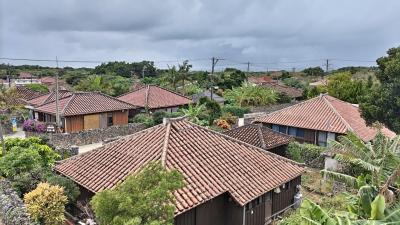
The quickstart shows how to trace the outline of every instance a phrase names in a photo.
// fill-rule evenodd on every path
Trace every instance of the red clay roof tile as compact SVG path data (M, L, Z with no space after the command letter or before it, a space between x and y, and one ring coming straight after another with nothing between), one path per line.
M118 97L121 100L136 106L145 107L147 106L149 109L164 108L176 106L187 105L191 103L191 100L181 95L160 87L153 85L148 85Z
M161 160L163 151L166 149L165 166L170 169L176 169L183 174L186 186L174 193L176 200L176 214L179 214L222 194L227 192L242 206L261 195L301 175L304 169L296 163L292 161L230 137L204 128L183 120L172 121L169 125L159 125L115 141L93 151L64 160L53 168L58 172L70 178L82 186L93 192L97 192L112 187L150 162L156 160ZM168 126L170 130L167 147L164 145Z
M122 101L110 96L97 92L66 92L60 96L59 104L59 108L61 116L68 116L88 114L94 113L114 111L121 110L133 109L137 108L137 107ZM56 114L56 101L51 99L54 98L54 95L50 95L46 102L51 101L35 108L34 110L37 111L52 114Z
M240 127L224 132L224 134L250 144L266 150L288 144L293 138L287 135L274 131L267 127L256 124L251 124Z
M348 131L352 131L365 142L372 140L375 136L378 130L375 128L368 126L365 121L361 116L358 106L340 100L325 94L314 98L260 117L255 119L254 122L258 122L304 128L309 129L325 131L342 134L344 134ZM393 132L386 128L383 128L382 131L385 135L391 138L397 135Z

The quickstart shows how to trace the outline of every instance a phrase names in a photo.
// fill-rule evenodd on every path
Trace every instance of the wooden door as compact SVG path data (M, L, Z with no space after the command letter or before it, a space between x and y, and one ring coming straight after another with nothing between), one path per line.
M265 214L266 210L265 208L265 204L264 202L260 204L251 209L247 210L245 214L245 224L248 225L264 225L265 223Z
M100 114L92 114L88 115L85 115L84 118L84 130L95 129L99 128L100 126Z

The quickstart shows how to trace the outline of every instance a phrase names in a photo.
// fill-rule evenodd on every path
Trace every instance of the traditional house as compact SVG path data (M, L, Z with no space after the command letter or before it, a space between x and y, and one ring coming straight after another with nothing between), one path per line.
M42 92L35 91L27 88L23 86L16 86L16 93L18 96L20 98L26 101L29 101L33 99L41 96L44 95Z
M378 129L367 125L365 121L361 116L358 106L335 98L325 94L311 99L257 118L252 122L261 123L277 131L293 136L300 142L306 142L326 147L328 140L334 140L340 135L346 134L349 131L353 132L361 139L366 142L372 140L378 132ZM383 126L382 132L389 137L394 137L396 134Z
M264 76L252 76L248 78L248 82L254 84L258 85L271 84L277 84L278 82L278 81L273 79L273 77L266 75L262 75Z
M292 205L299 186L304 168L295 162L225 135L194 124L181 119L172 119L164 123L125 137L94 150L62 161L55 166L54 170L72 180L81 187L81 198L87 199L92 197L97 192L114 187L128 176L136 173L151 161L160 161L168 169L175 169L183 174L185 187L175 192L175 225L263 225L268 222L270 217L278 214Z
M53 87L56 83L56 78L54 77L48 76L44 76L46 77L41 77L40 79L41 83L47 86Z
M293 99L294 100L299 100L303 99L303 90L288 86L283 84L275 83L267 83L262 85L263 86L272 89L279 93L283 93L287 95Z
M107 95L97 92L79 92L69 93L65 92L59 99L59 110L62 126L65 132L77 132L83 130L102 128L114 125L122 125L128 123L128 110L137 108L137 107ZM35 119L48 123L52 123L56 122L56 103L54 93L51 93L43 103L33 109Z
M41 96L34 98L28 101L29 105L34 106L32 107L37 107L44 104L55 101L55 91L53 91L46 94L42 94ZM73 92L65 90L59 90L58 95L59 93L59 99L61 99L69 96L73 94Z
M237 128L226 131L224 134L237 139L244 142L255 146L274 153L285 157L286 148L289 143L295 139L290 136L273 130L260 124L249 124Z
M147 109L151 112L159 111L174 112L178 111L179 107L188 105L193 102L184 96L179 94L157 86L155 85L148 85L143 87L142 87L120 96L117 98L120 100L139 107L142 108L139 110L143 112ZM134 111L131 115L136 113Z
M215 93L214 91L212 94L210 90L206 90L202 92L194 95L192 97L193 102L199 102L200 98L205 97L206 97L213 100L222 105L223 105L225 100L224 99L223 97Z

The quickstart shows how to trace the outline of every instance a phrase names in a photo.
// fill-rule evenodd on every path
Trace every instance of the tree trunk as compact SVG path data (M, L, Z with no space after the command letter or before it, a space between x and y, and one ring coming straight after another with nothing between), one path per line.
M5 144L3 134L3 127L1 121L0 122L0 140L2 144L2 155L3 157L6 153Z

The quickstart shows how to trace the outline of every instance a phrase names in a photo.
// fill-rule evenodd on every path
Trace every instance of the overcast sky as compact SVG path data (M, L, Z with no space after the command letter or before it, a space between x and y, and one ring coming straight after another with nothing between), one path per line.
M329 58L334 68L345 65L374 65L374 62L354 62L334 60L339 59L369 61L385 54L388 48L400 45L400 0L222 0L60 0L0 0L0 57L47 59L78 60L89 60L100 61L123 60L130 61L151 60L161 67L189 59L197 69L210 67L210 58L214 56L227 59L218 63L218 70L230 65L245 69L243 62L251 61L251 70L301 68L306 66L323 65L323 59ZM96 66L89 63L79 64L66 63L60 66ZM0 63L10 62L0 59Z

